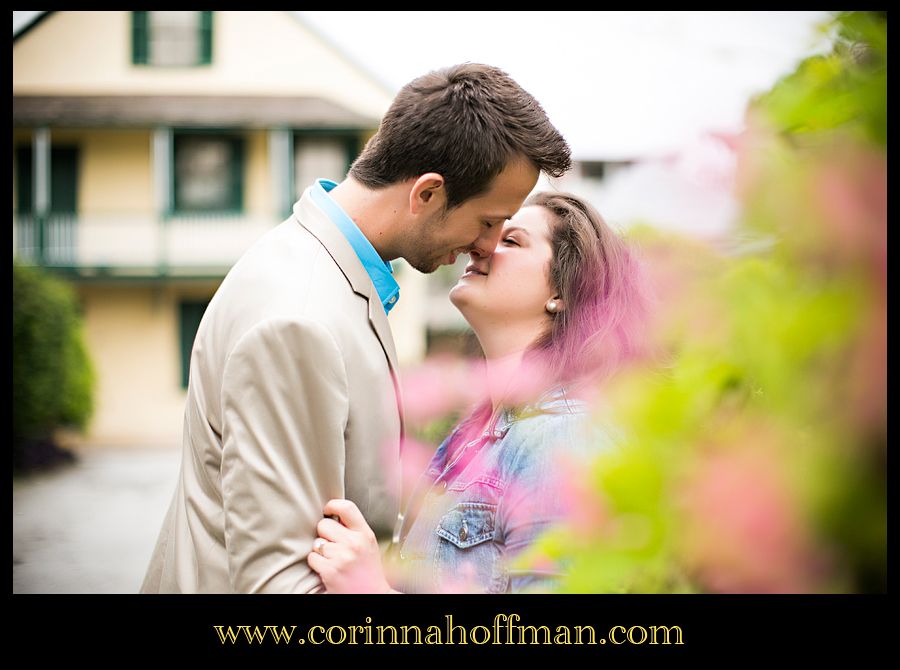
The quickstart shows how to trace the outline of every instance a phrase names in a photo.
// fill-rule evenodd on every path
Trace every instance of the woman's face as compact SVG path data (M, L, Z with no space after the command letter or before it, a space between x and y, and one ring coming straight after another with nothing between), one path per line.
M489 258L473 254L465 272L450 292L450 299L476 331L480 328L502 323L504 327L519 325L538 328L544 325L549 316L545 309L547 303L555 294L549 282L549 266L553 255L549 235L550 214L544 207L530 206L520 210L510 219L504 222L502 235L494 253Z

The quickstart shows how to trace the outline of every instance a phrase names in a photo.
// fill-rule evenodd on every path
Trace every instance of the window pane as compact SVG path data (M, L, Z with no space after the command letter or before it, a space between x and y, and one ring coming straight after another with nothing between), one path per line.
M78 175L78 147L55 146L50 149L50 211L56 213L75 213L77 209ZM31 146L19 146L16 152L17 166L16 183L18 212L23 213L33 213L33 151Z
M200 12L156 11L148 13L148 19L150 36L149 45L149 60L152 65L171 66L197 65L200 61Z
M304 137L300 135L295 138L295 182L297 197L318 178L326 178L338 182L342 181L346 177L347 169L347 159L346 140L342 138L326 137Z
M224 138L187 136L175 137L175 189L176 209L184 211L199 210L226 210L233 206L231 188L232 165L235 160L233 142Z
M180 327L181 363L182 376L181 381L181 388L186 389L189 384L190 362L193 344L201 321L210 300L186 300L180 302L180 314L179 323Z

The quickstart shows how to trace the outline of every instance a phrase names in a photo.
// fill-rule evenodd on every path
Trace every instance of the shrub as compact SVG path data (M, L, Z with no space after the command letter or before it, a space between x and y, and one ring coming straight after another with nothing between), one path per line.
M48 442L51 446L53 431L59 427L85 428L93 412L93 391L95 384L95 373L84 344L81 322L74 293L69 285L37 268L26 266L13 260L13 391L13 471L29 470L48 459Z

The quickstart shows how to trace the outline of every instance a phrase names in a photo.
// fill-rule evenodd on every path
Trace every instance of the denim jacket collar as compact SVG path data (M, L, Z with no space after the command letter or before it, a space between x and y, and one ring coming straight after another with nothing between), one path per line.
M567 395L567 390L563 387L556 387L542 394L536 401L520 407L510 408L504 408L500 413L492 431L490 427L485 432L483 436L486 437L492 432L491 436L498 439L503 437L516 422L536 414L553 413L574 413L586 410L586 403L582 400Z

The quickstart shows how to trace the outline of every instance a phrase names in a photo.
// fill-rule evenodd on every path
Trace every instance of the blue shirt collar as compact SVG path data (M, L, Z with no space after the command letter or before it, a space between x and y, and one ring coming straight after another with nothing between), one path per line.
M327 193L338 185L333 181L325 179L317 179L311 190L312 199L329 217L348 240L375 287L386 313L395 306L399 298L399 286L393 276L393 269L390 262L384 261L355 223Z

